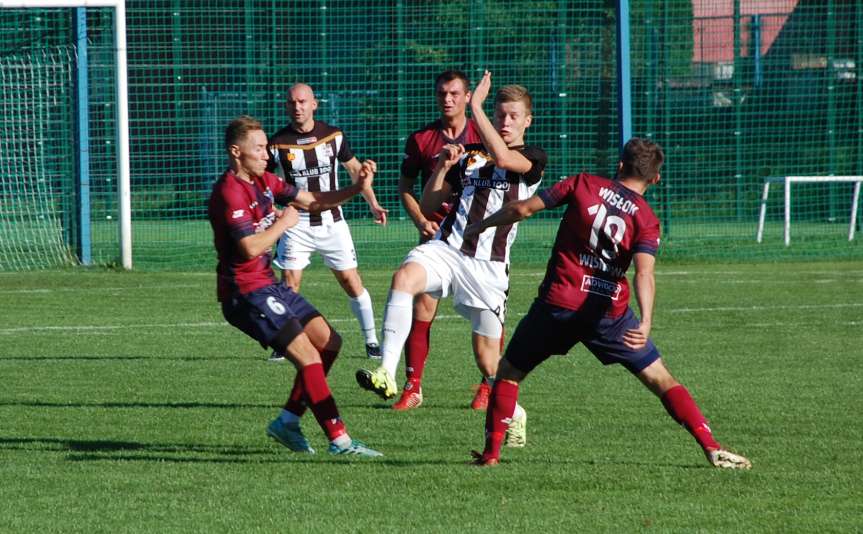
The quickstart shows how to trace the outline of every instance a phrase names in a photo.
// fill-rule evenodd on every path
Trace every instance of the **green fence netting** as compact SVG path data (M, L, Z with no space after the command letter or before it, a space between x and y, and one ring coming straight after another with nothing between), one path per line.
M356 199L346 209L362 263L395 266L417 239L397 202L396 186L403 145L408 134L436 117L432 80L446 68L463 68L473 79L489 68L495 84L520 83L533 92L535 119L527 138L550 154L545 184L580 171L613 174L617 156L616 17L614 0L530 1L483 0L358 2L341 0L180 2L134 0L127 3L134 264L137 268L192 269L213 267L214 257L205 206L210 186L226 164L220 142L225 123L240 113L255 115L271 133L288 122L284 106L286 89L297 80L313 85L320 101L317 117L342 127L358 155L378 161L377 196L391 211L391 223L384 229L371 223L365 205ZM852 184L803 184L793 187L791 247L782 242L782 189L776 187L768 202L764 243L754 242L763 182L773 175L863 175L859 66L863 63L861 2L786 0L631 0L633 133L657 139L668 153L661 184L648 194L664 226L663 257L691 259L863 258L861 240L847 241ZM89 106L93 255L97 263L113 263L118 257L112 14L105 9L87 9L90 99ZM34 176L28 152L3 167L3 200L26 192L28 179L48 180L67 249L75 250L74 105L64 104L67 114L42 127L62 150L40 152L64 163L48 176ZM0 61L11 61L40 48L73 46L74 9L0 10ZM523 225L513 252L515 262L544 262L556 227L556 212ZM32 232L13 229L21 223L4 212L0 216L0 270L31 268L49 263L14 259L28 251ZM0 121L0 141L4 150L22 143L11 125L21 118L4 111ZM74 87L57 85L58 98L68 103ZM52 76L33 59L34 76ZM58 233L54 221L44 231Z

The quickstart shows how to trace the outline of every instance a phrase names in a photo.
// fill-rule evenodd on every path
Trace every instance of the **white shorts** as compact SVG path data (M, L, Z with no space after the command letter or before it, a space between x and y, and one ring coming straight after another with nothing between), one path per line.
M283 270L302 270L310 264L310 257L313 252L318 252L322 256L324 263L328 268L338 271L343 271L356 268L357 262L356 253L348 225L342 220L331 225L311 226L302 226L298 225L287 230L277 243L275 265Z
M415 262L423 266L427 276L425 292L436 298L443 298L452 295L454 306L457 312L469 318L470 308L489 310L503 323L505 319L507 296L509 286L508 266L501 262L482 260L467 256L440 240L432 240L411 250L403 263Z

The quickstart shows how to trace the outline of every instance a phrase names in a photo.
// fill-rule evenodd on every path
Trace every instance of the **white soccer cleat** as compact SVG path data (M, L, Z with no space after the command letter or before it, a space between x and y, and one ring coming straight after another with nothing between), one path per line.
M724 449L714 449L706 451L707 460L715 467L729 469L751 469L752 465L748 459L741 455L736 454Z
M514 448L521 448L526 446L526 412L523 410L516 410L521 412L520 416L514 414L514 415L505 434L503 444L504 446Z

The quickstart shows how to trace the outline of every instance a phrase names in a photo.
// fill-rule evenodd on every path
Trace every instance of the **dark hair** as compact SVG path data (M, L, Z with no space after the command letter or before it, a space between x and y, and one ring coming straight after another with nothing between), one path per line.
M622 168L620 172L620 177L638 177L646 181L655 179L664 161L664 154L660 145L648 139L640 138L631 138L625 145L621 157Z
M457 79L461 80L464 86L465 92L470 91L470 83L468 77L463 71L453 69L444 71L436 77L434 86L436 90L440 85Z
M532 96L526 88L520 85L513 84L501 87L498 91L495 98L495 105L507 102L523 102L525 106L528 115L532 115Z
M235 145L244 140L249 132L259 130L263 130L261 123L252 117L247 115L242 115L232 120L225 129L225 149L229 149L231 145Z

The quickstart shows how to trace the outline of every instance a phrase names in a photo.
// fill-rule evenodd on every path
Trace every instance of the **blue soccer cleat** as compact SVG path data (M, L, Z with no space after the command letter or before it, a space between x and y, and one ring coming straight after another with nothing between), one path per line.
M284 423L277 416L268 426L266 430L266 434L292 451L314 454L315 450L311 447L308 441L303 434L301 429L299 423Z

